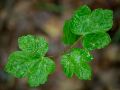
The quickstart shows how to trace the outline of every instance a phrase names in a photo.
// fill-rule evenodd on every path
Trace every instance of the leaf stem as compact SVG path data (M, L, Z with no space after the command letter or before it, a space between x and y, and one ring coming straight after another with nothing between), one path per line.
M68 49L63 51L63 52L59 54L59 56L63 55L70 51L70 50L76 46L81 39L83 37L79 37L77 41L70 46L70 48L68 48Z
M67 53L78 44L79 40L80 41L82 37L83 36L79 37L77 41L70 46L67 50L65 50L58 55L59 56L61 56ZM47 57L54 58L54 56L53 56L49 56Z

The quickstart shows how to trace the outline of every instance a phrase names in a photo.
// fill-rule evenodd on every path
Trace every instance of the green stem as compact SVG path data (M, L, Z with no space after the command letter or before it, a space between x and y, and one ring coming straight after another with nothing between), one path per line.
M60 56L65 54L69 52L70 50L76 46L81 39L83 37L79 37L77 41L70 46L71 47L59 54Z
M83 37L79 37L77 41L70 46L70 48L69 48L66 50L65 50L58 55L59 56L61 56L67 53L78 44L78 43L81 39ZM49 56L51 58L55 58L53 56Z

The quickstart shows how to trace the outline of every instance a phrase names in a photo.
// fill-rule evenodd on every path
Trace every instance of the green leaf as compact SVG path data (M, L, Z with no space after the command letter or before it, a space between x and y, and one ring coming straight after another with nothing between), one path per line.
M63 70L67 77L69 78L73 76L75 69L73 61L71 59L70 55L68 53L67 55L63 55L61 60L61 64L63 68Z
M95 26L93 26L94 31L95 30L97 30L102 31L100 30L104 31L107 31L111 29L113 24L113 14L112 10L110 10L104 9L106 10L101 9L97 9L93 11L92 14L91 19L92 19Z
M90 14L91 14L91 9L86 5L84 5L82 6L75 11L73 15L73 17L74 17L78 18L82 16L86 16Z
M103 32L103 31L105 32L112 28L113 22L113 12L110 10L97 9L91 12L92 11L88 8L90 7L85 6L81 6L80 9L75 12L70 20L70 22L71 32L77 35L85 35L91 33L99 32Z
M38 60L34 65L34 66L31 70L30 74L28 76L28 82L30 86L35 87L41 85L39 84L44 84L47 80L48 75L53 72L54 72L55 68L55 66L54 62L50 59L46 57L42 57L44 58L41 58L41 60Z
M22 51L17 51L13 53L9 56L8 61L5 67L5 70L9 73L13 75L18 78L22 78L26 76L27 76L27 75L29 71L29 69L33 66L32 62L33 63L36 61L32 60L32 56L31 58L30 55Z
M78 78L82 80L91 80L92 72L92 71L91 67L87 64L83 62L78 63L80 64L76 64L76 66L75 73Z
M82 6L77 10L75 12L70 20L70 24L71 32L72 32L77 35L82 35L86 32L89 30L85 30L89 28L87 27L91 26L89 24L91 21L89 17L91 13L91 11L89 7L85 5L83 6Z
M29 81L28 81L30 85L30 86L34 87L40 85L40 84L44 84L46 82L47 78L50 73L54 72L55 68L55 63L50 59L46 57L41 57L40 59L36 58L33 58L29 55L22 51L18 51L13 53L9 56L8 62L9 63L7 63L5 68L7 72L14 76L18 78L28 77L29 79Z
M87 80L90 79L91 75L91 69L90 69L88 64L87 63L91 61L93 58L89 53L87 50L83 49L76 48L76 49L71 50L71 52L62 56L61 60L61 64L65 74L66 74L67 77L72 77L73 75L74 74L75 74L81 79ZM80 72L77 72L78 71Z
M111 40L109 35L108 34L103 32L98 32L100 33L96 33L88 34L83 37L83 42L82 40L83 47L91 51L91 50L104 48L106 46L110 43Z
M35 55L40 56L45 55L45 54L48 50L48 44L44 38L42 37L37 36L27 35L28 36L23 36L18 39L19 48L24 51L32 53L35 53Z
M89 61L93 60L93 56L89 53L89 51L85 49L73 48L72 52L70 54L73 56L71 57L78 61L79 60L82 62L91 62Z
M64 24L63 31L63 41L65 44L69 44L70 45L74 43L80 36L73 34L70 29L71 29L69 23L71 22L68 20L66 20Z
M18 51L11 53L9 57L8 56L8 61L5 67L6 72L7 72L14 76L18 78L24 78L24 77L28 78L28 82L31 87L35 87L41 84L44 84L47 80L48 75L55 71L55 64L50 58L46 57L44 57L44 55L47 51L48 50L48 46L46 45L48 45L44 38L40 37L35 37L31 35L27 35L27 36L20 37L19 40L19 47L24 51Z

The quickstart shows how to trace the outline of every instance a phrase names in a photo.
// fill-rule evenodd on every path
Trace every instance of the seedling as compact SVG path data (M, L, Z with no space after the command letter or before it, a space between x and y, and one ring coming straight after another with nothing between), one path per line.
M103 9L96 9L92 11L91 10L87 5L83 5L85 6L81 6L78 10L76 10L70 19L65 21L65 23L63 29L63 36L62 41L63 39L64 44L71 45L70 49L67 51L61 54L61 64L64 72L67 77L70 78L75 74L79 79L84 80L90 80L92 76L92 72L91 68L89 64L93 59L93 56L89 53L95 49L99 49L103 48L109 44L111 40L110 36L106 32L112 28L113 22L113 13L111 10ZM12 75L18 78L22 78L26 77L28 79L28 83L31 87L35 87L45 83L47 81L48 75L54 72L56 67L55 64L51 58L45 57L46 52L47 54L48 48L48 44L45 38L37 36L29 35L19 37L18 42L20 50L21 51L16 51L10 54L9 58L8 56L8 61L5 67L5 70ZM77 42L78 44L81 40L82 48L78 48L74 47Z

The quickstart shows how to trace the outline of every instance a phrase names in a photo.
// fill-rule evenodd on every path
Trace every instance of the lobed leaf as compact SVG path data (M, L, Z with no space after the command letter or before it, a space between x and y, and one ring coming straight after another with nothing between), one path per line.
M44 57L44 55L47 51L48 49L48 45L44 38L40 37L35 37L31 35L27 35L27 36L20 37L18 43L19 41L19 47L24 51L18 51L11 53L9 57L8 56L8 61L5 67L5 70L12 75L18 78L24 78L24 77L28 78L28 82L31 87L35 87L41 84L44 84L47 80L48 75L52 73L53 71L54 73L55 68L55 64L50 58L46 57Z
M86 6L81 6L79 10L76 11L70 20L70 22L71 32L77 35L85 35L90 33L101 32L105 32L112 28L113 22L113 12L110 10L97 9L91 12L90 8Z
M64 72L67 77L72 77L74 73L75 74L79 77L79 79L83 79L86 80L90 79L90 78L92 74L91 73L91 69L87 63L93 59L93 58L89 53L87 50L77 48L75 49L74 49L69 53L62 56L61 60L61 64Z
M109 34L102 32L98 32L100 33L94 33L85 35L83 38L83 39L82 43L84 48L86 48L86 49L91 51L91 50L104 48L106 46L110 43L111 39L109 35Z

